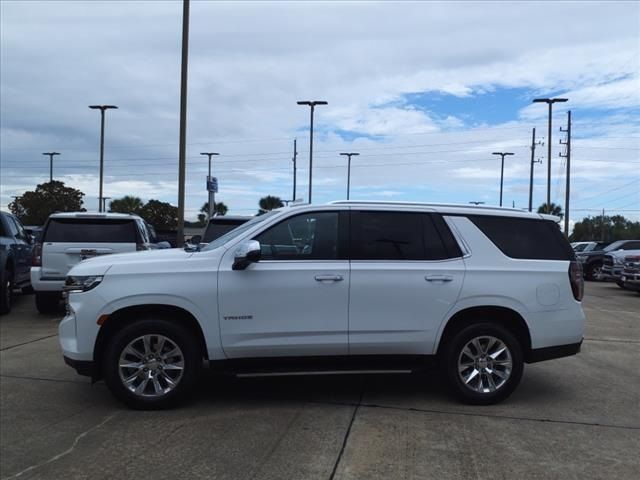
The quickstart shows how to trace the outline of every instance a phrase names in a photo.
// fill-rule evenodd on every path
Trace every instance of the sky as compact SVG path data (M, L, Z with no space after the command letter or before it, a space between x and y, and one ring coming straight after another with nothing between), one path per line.
M572 112L570 223L603 211L640 221L640 2L336 2L219 2L191 1L188 92L186 218L194 220L206 197L207 158L201 152L219 152L212 165L220 189L215 199L228 205L230 214L252 215L265 194L292 199L293 143L297 138L297 197L307 200L309 169L309 108L296 105L297 100L326 100L329 105L316 107L313 164L313 204L346 199L347 163L341 152L359 152L351 166L351 199L499 204L500 159L491 152L509 151L504 170L504 205L527 209L533 127L541 144L535 150L533 206L546 201L547 169L547 106L530 102L537 97L565 96L570 102L554 105L551 168L551 199L564 207L566 170L564 141L568 109ZM55 151L53 178L84 192L86 209L97 210L100 117L89 104L117 104L106 116L104 196L114 198L132 194L177 204L182 1L22 1L0 0L0 206L4 211L13 197L49 180L49 160L41 152Z

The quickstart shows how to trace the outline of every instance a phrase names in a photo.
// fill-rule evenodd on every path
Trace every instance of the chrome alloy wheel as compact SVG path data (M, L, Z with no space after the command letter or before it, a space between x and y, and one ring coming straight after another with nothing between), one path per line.
M468 388L478 393L493 393L502 387L510 378L513 366L511 353L505 343L493 336L480 336L470 340L463 348L458 358L458 375L463 384Z
M172 391L178 384L183 376L184 368L184 355L180 348L170 339L162 335L148 334L139 337L130 342L123 350L119 358L118 369L120 378L124 386L135 395L146 397L161 397Z

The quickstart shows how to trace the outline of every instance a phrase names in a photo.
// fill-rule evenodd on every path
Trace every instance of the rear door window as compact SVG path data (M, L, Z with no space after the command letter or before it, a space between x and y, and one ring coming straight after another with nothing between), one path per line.
M351 259L356 260L420 261L429 260L440 260L461 255L459 248L441 217L417 212L397 212L361 211L352 213L351 254ZM442 237L446 235L446 243Z
M468 217L506 256L517 259L554 260L575 260L575 253L555 222L548 220L542 220L492 216L478 216Z
M49 221L43 240L45 242L74 243L137 243L136 227L133 220L112 220L94 219L54 218Z

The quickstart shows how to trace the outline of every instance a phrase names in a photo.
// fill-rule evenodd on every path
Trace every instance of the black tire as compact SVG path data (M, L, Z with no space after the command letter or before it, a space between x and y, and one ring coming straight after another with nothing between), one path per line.
M56 292L35 292L35 299L36 307L39 313L44 314L49 314L56 313L60 311L60 305L61 295Z
M29 286L23 287L21 290L23 294L33 294L34 292L34 290L32 286L30 284Z
M625 284L626 283L621 280L616 280L616 284L622 289L624 289L626 290L627 288Z
M524 368L523 349L516 337L508 330L500 325L488 322L482 322L463 328L453 336L445 347L442 360L446 375L447 383L454 394L464 403L478 405L488 405L497 403L505 399L513 392L520 382ZM481 392L474 390L473 385L479 383L474 380L467 385L461 377L464 373L459 373L458 363L467 356L462 355L462 351L469 342L480 337L492 337L500 341L507 348L511 358L511 371L506 380L493 391ZM478 378L481 382L488 381L487 375L477 375L471 378ZM506 359L505 353L495 359ZM476 387L482 389L482 383ZM504 375L505 369L500 372Z
M131 408L145 410L151 410L171 408L183 402L196 384L202 367L203 353L200 347L201 342L189 329L177 323L164 319L148 318L134 321L121 329L110 339L102 360L102 370L107 386L116 398ZM163 336L178 347L181 351L183 360L182 376L172 390L157 396L146 396L142 394L137 394L125 386L120 374L120 358L127 346L144 336L154 337ZM136 382L140 379L139 385L146 375L155 375L152 371L159 367L149 368L145 371L131 369L127 374L133 373L131 378L137 374ZM161 377L157 376L157 381L161 382ZM154 379L148 377L147 382ZM151 384L146 391L150 391ZM165 386L169 385L164 381Z
M596 279L596 274L599 274L603 265L602 262L596 261L589 264L587 266L585 272L585 276L586 280L594 281L600 279Z
M12 307L13 299L13 271L8 268L4 268L0 280L0 314L6 314L10 312Z

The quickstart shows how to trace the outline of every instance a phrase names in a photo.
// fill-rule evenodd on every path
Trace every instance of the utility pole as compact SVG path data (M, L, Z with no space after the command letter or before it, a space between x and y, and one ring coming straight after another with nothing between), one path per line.
M491 154L496 155L500 155L501 157L501 169L500 190L500 199L499 206L502 206L503 194L503 187L504 165L504 160L505 156L510 156L514 155L514 153L508 152L494 152Z
M210 152L202 152L201 155L208 155L208 172L207 181L208 203L208 219L211 219L215 211L215 206L214 193L209 188L211 180L211 160L212 156L218 156L220 153Z
M100 163L99 186L99 197L98 201L99 205L99 212L102 212L103 183L104 159L104 140L105 118L105 111L109 109L118 109L118 107L114 105L90 105L89 108L92 109L99 109L101 113L101 122L100 145Z
M543 145L543 142L536 142L536 129L535 126L532 130L532 134L531 155L530 180L529 193L529 201L528 208L530 213L532 211L533 193L534 164L535 163L542 163L541 160L537 161L535 159L535 149L536 145Z
M552 107L554 103L560 103L569 101L565 98L535 98L532 103L548 103L548 136L547 141L548 145L547 186L547 199L546 204L548 209L551 203L551 177L552 133Z
M189 12L190 0L183 0L182 37L181 68L180 118L179 147L178 210L177 239L177 246L182 247L184 243L184 223L185 201L186 161L186 140L187 118L187 96L188 62L189 22Z
M560 144L566 144L566 152L564 155L560 152L560 157L566 157L566 178L565 201L565 209L564 226L565 236L569 238L569 219L570 187L570 170L571 148L571 113L570 109L567 113L567 128L563 129L561 126L559 131L567 133L567 138L564 142L560 139Z
M353 152L349 152L351 153L340 153L341 156L347 156L348 158L348 168L347 189L347 200L349 200L350 196L350 178L351 158L353 156L359 156L359 153Z
M60 155L60 153L56 152L44 152L46 153L42 153L42 155L48 155L50 160L50 182L52 182L53 176L52 174L53 170L53 157L57 155Z
M292 160L293 162L293 190L292 201L294 201L295 203L296 197L296 192L297 170L297 139L294 139L294 151Z
M312 163L313 155L313 135L314 113L315 106L322 105L326 105L329 103L325 101L298 101L297 104L300 105L308 105L310 108L310 142L309 165L309 171L308 200L309 204L313 203L312 202L312 169L313 161Z

